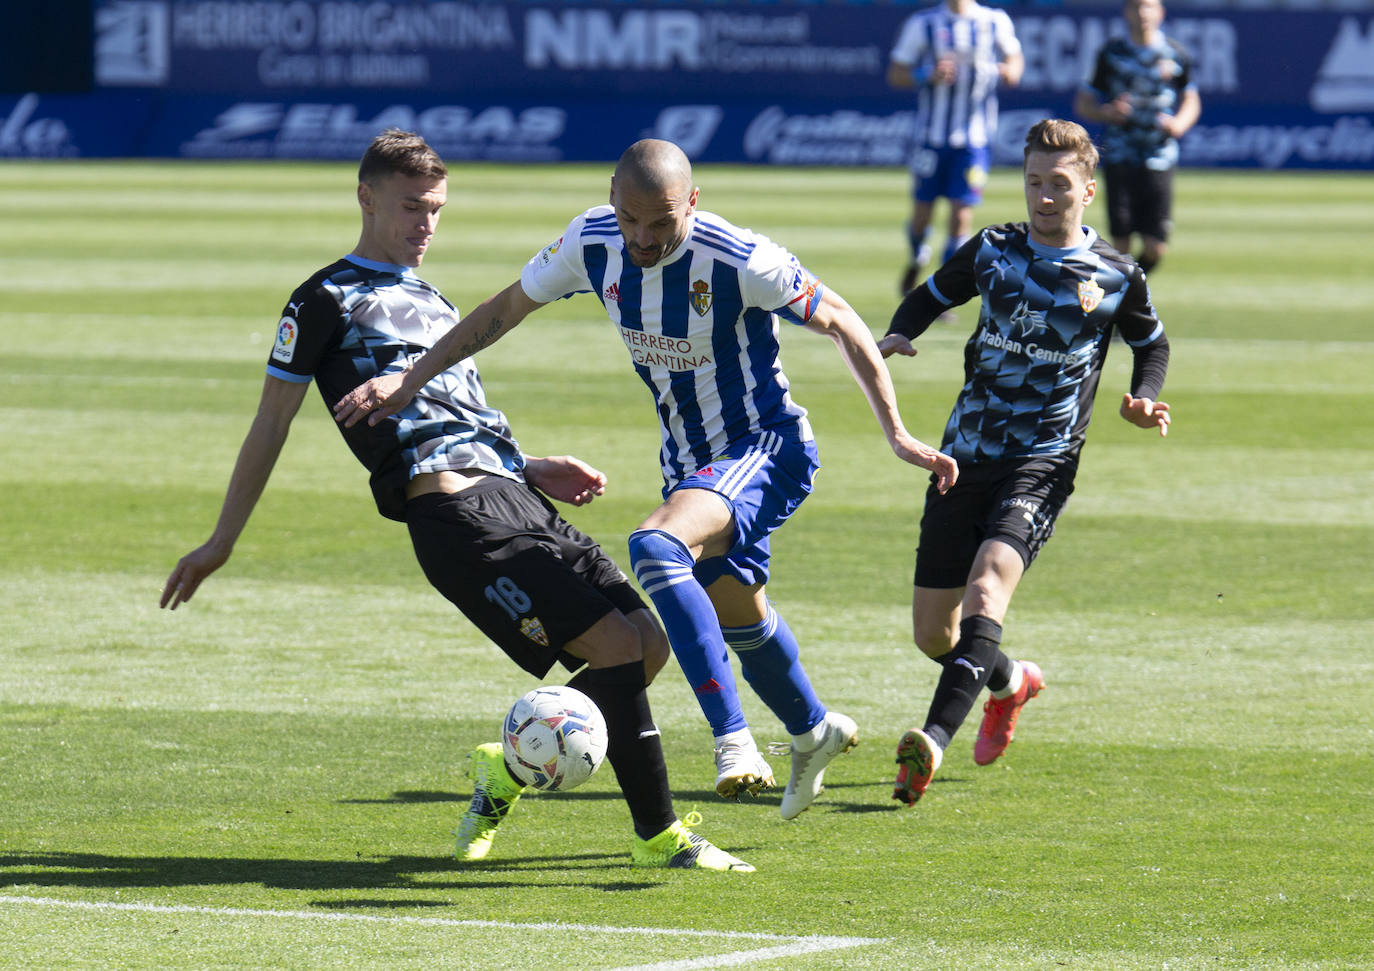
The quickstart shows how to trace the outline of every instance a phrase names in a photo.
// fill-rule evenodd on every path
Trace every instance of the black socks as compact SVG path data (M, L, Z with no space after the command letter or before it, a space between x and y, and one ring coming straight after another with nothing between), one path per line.
M659 731L654 723L647 695L643 662L638 661L607 668L585 668L568 682L569 686L581 691L594 701L604 716L608 732L608 758L631 813L636 834L642 839L649 839L671 826L676 818L669 787Z
M986 685L996 685L998 690L1005 688L1010 679L1013 662L1000 649L1002 626L986 616L975 615L963 619L960 625L960 637L951 651L935 659L943 668L929 711L924 731L943 749L947 746L971 710L978 694Z

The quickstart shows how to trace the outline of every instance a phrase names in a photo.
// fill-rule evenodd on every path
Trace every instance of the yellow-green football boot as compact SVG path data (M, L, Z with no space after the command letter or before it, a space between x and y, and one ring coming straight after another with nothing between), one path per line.
M716 847L703 837L692 832L681 819L662 832L646 841L636 837L632 851L632 864L639 867L698 868L719 871L754 872L754 867ZM701 822L699 813L689 813L685 822L695 826Z
M455 858L464 861L477 861L486 857L490 850L496 829L523 793L524 786L511 776L505 763L502 745L498 743L487 743L477 747L468 757L467 777L473 781L474 791L471 803L454 832L456 839Z

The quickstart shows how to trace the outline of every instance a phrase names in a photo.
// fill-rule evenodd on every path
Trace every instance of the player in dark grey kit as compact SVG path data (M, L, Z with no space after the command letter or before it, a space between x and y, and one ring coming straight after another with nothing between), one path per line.
M573 457L539 458L523 455L502 412L488 406L474 362L467 358L434 377L406 409L377 425L359 424L342 432L351 449L369 471L374 498L382 515L407 523L417 558L430 582L521 667L541 679L558 663L578 672L569 683L591 697L606 717L609 759L634 819L634 865L752 871L751 867L687 829L674 813L658 730L653 722L645 686L668 659L666 636L627 578L593 541L560 518L544 494L579 506L604 492L605 476ZM202 581L226 562L268 479L312 378L329 408L362 380L407 366L459 321L458 312L438 291L416 276L446 200L446 169L437 155L417 134L388 130L374 140L360 162L357 196L362 212L362 234L352 253L314 274L292 294L280 319L258 411L239 454L215 530L208 541L179 560L161 595L163 608L189 601ZM457 830L457 857L478 860L489 852L494 831L523 791L507 770L499 744L486 744L470 756L475 795Z
M1179 141L1200 118L1201 103L1187 50L1163 33L1164 7L1160 0L1124 0L1123 13L1130 35L1107 40L1098 53L1092 73L1075 97L1075 112L1084 120L1104 124L1102 153L1112 245L1122 252L1130 252L1132 235L1140 235L1141 247L1136 257L1143 271L1149 274L1164 256L1172 226L1172 178L1180 153Z
M1027 135L1023 172L1029 222L986 227L901 303L880 346L884 354L915 355L911 343L945 310L980 297L980 320L965 349L965 382L947 424L941 450L958 461L962 475L946 493L928 489L917 555L912 623L917 646L943 668L925 723L899 740L895 798L912 805L924 794L948 744L985 685L991 693L973 752L977 764L988 765L1006 751L1022 706L1042 689L1046 680L1034 662L1010 660L1000 649L1003 621L1017 583L1048 538L1071 491L1104 360L1114 332L1118 332L1135 354L1131 386L1119 410L1130 423L1168 433L1169 405L1156 399L1167 371L1169 347L1140 268L1083 225L1084 211L1095 195L1096 150L1081 125L1050 119L1033 126Z

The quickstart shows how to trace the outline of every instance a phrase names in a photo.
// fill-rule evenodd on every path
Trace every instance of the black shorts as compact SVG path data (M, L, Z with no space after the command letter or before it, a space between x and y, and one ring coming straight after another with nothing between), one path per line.
M546 498L527 485L496 475L456 494L423 494L406 502L406 517L415 554L429 582L523 669L541 679L558 661L572 671L584 663L563 649L613 610L629 613L646 607L632 583L597 544L562 518Z
M943 496L932 485L927 492L916 559L915 586L944 589L964 587L982 542L994 538L1015 547L1027 568L1053 533L1056 520L1073 489L1077 466L1077 456L1049 456L980 463L961 464L957 483Z
M1109 227L1112 237L1124 237L1137 233L1167 242L1171 231L1172 187L1173 168L1160 171L1129 164L1115 163L1105 167Z

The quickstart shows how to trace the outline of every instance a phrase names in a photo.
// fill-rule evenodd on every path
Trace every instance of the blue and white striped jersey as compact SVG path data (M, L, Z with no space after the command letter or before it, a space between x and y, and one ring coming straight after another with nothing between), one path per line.
M768 431L792 441L812 440L805 409L792 400L779 358L779 316L804 324L819 304L824 287L789 252L762 235L735 226L713 213L696 211L684 241L664 260L648 269L635 266L627 256L612 206L591 208L571 221L563 236L537 253L524 268L520 281L528 297L543 304L577 292L596 293L616 327L636 370L652 394L662 431L661 467L669 488L724 453L730 444Z
M314 380L328 408L359 384L382 373L398 371L425 352L459 320L458 312L441 293L406 267L349 257L320 270L294 291L283 312L267 367L268 375L297 384ZM371 473L370 482L379 511L388 518L404 520L405 487L411 477L422 473L473 469L523 481L524 460L504 413L488 406L476 365L469 358L435 376L399 414L371 427L365 420L342 432L353 453Z
M891 61L910 68L917 79L918 107L915 137L919 146L927 148L980 148L989 145L996 130L998 105L996 95L999 62L1022 51L1009 15L1003 10L973 4L966 15L957 15L943 1L938 6L913 14L905 21L890 56ZM928 82L937 61L944 57L953 57L958 67L954 84L938 85Z

